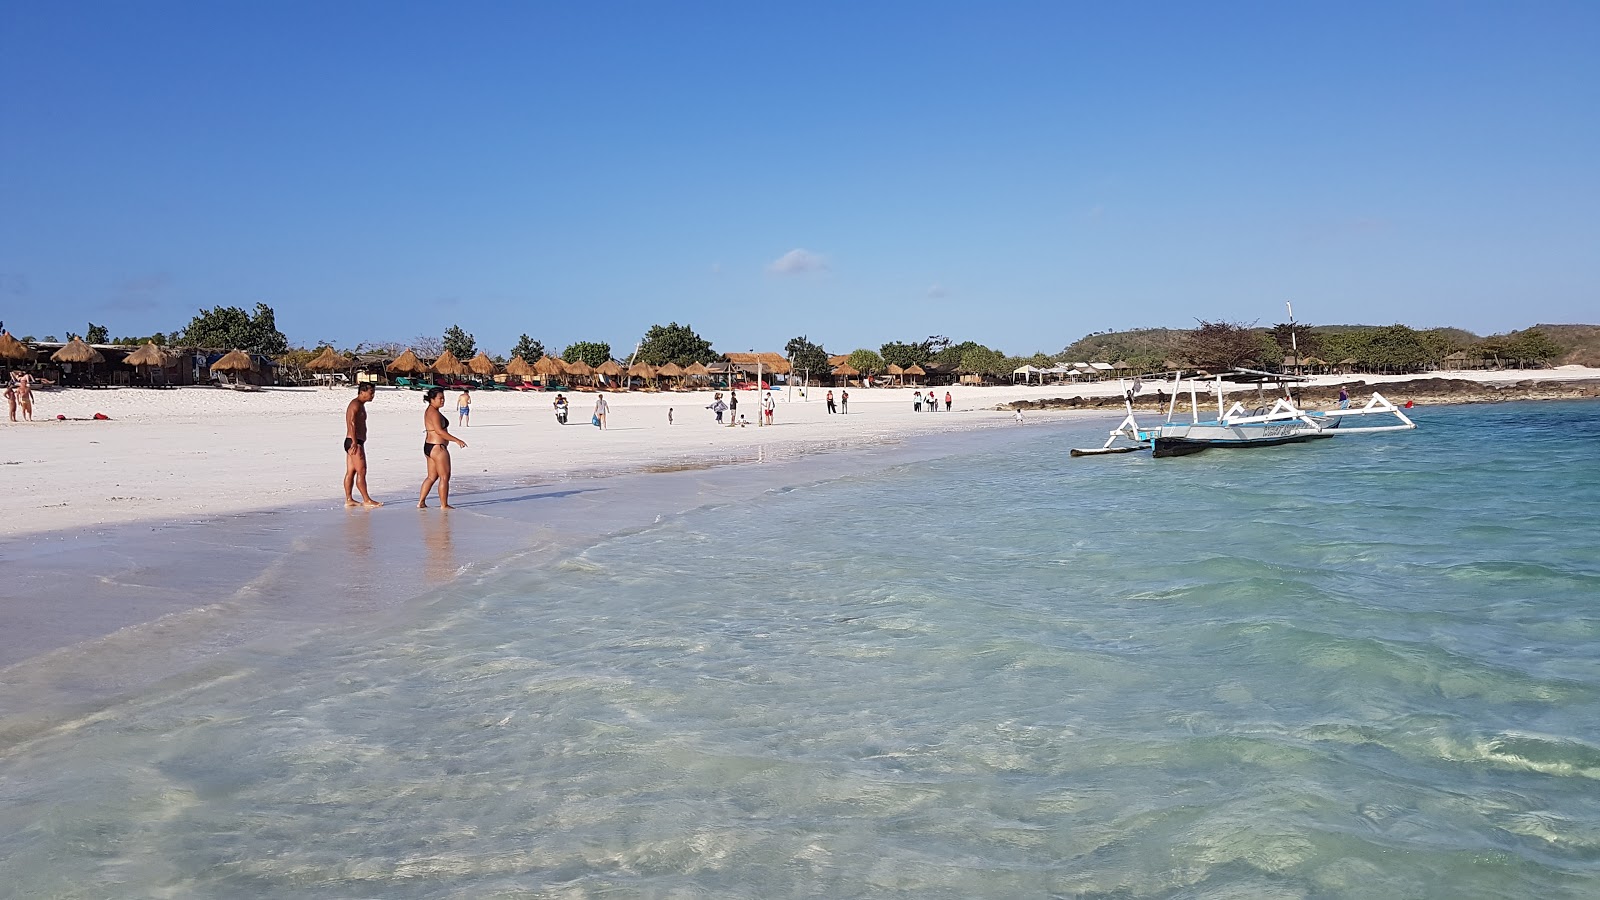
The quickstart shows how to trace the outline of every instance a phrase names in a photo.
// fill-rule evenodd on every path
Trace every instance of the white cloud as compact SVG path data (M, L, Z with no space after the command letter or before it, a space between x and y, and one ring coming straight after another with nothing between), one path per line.
M798 275L811 272L828 270L828 262L822 255L800 248L796 248L784 254L768 266L768 272L783 275Z

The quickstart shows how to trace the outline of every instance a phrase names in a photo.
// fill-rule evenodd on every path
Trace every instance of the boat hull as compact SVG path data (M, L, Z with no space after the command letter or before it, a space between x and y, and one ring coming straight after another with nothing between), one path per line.
M1209 449L1242 449L1300 443L1332 437L1331 428L1319 430L1301 421L1290 421L1248 425L1195 424L1191 425L1166 425L1159 430L1152 443L1153 457L1164 458L1189 455Z

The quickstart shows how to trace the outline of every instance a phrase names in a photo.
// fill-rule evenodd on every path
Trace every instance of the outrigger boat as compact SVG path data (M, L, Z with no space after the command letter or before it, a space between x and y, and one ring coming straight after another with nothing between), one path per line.
M1417 427L1402 410L1375 391L1366 405L1325 412L1300 409L1287 390L1288 383L1310 381L1306 377L1239 369L1213 377L1218 417L1201 421L1198 400L1200 375L1185 378L1183 372L1174 373L1174 390L1168 406L1166 421L1150 428L1138 424L1131 403L1141 386L1138 381L1123 391L1127 417L1111 431L1104 447L1071 450L1072 457L1151 450L1155 458L1182 456L1213 448L1246 448L1298 443L1346 435L1409 430ZM1259 401L1252 409L1237 401L1228 406L1223 382L1257 384ZM1177 404L1186 384L1191 413L1190 422L1175 421ZM1286 388L1268 407L1259 389L1270 381ZM1390 416L1392 423L1351 427L1347 420L1373 416Z

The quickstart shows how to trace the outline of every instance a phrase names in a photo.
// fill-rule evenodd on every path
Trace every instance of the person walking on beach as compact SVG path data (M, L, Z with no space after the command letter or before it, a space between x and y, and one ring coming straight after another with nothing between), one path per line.
M765 396L762 406L763 413L765 420L765 424L769 426L774 424L775 401L770 390Z
M346 459L346 467L344 479L345 507L354 507L358 505L371 509L384 505L370 497L367 485L367 460L363 444L367 437L367 412L364 405L374 397L375 385L371 382L363 382L358 386L356 395L346 407L346 436L343 443ZM363 499L359 504L354 498L353 489L358 489Z
M849 395L847 390L842 390L840 398L840 414L848 414L848 401Z
M609 410L609 405L604 394L600 393L597 397L593 415L594 424L602 430L607 430L607 421Z
M450 444L455 443L465 450L467 442L449 434L447 421L441 411L445 401L444 389L436 387L428 390L424 396L425 404L424 420L425 436L423 451L427 464L427 472L421 487L418 508L427 508L426 498L437 483L440 508L453 509L448 500L451 471Z
M458 413L458 421L462 427L467 427L469 424L471 398L468 390L463 388L460 393L457 403Z
M673 408L669 407L667 411L667 419L669 427L673 425L674 419L674 415Z
M15 390L17 400L20 405L24 421L33 421L33 408L31 391L32 377L28 372L22 372L17 376Z
M1347 388L1342 384L1338 394L1338 409L1348 409L1349 405L1349 394Z
M945 411L950 411L953 403L953 398L951 392L947 390L944 397Z
M836 405L833 392L830 389L826 394L826 410L828 414L836 414Z
M714 394L713 403L705 407L714 412L716 423L719 426L723 424L723 420L724 412L728 409L727 405L722 399L722 394L718 392Z

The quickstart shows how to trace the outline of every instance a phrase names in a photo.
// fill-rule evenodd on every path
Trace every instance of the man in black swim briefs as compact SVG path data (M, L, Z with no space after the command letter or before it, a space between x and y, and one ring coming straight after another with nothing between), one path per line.
M363 382L358 386L356 397L347 405L346 416L347 435L344 440L346 467L344 482L345 507L361 506L369 509L379 507L381 503L371 498L366 484L367 462L364 446L367 435L367 416L365 406L375 395L375 385L371 382ZM354 498L353 489L358 489L363 499L359 504Z

